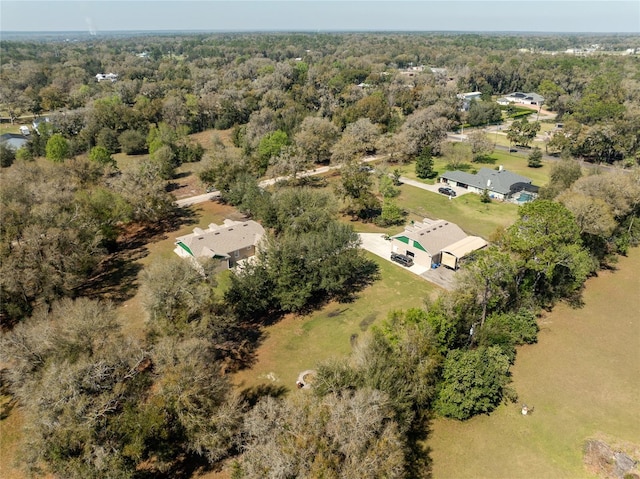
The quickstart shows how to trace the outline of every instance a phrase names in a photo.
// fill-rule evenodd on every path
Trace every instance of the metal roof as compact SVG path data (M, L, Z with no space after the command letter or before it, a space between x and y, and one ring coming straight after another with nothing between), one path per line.
M264 229L260 224L252 220L244 222L225 220L224 225L210 224L208 230L203 230L199 228L194 228L194 233L176 238L176 244L194 257L211 257L216 256L227 257L233 252L248 247L257 245L260 239L264 234Z
M474 236L468 236L442 249L442 252L448 253L454 256L459 259L474 251L478 250L487 246L487 241L480 237Z

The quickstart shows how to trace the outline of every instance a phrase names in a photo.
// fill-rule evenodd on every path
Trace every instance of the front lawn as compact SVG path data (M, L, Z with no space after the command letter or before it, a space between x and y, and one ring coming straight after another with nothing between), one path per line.
M450 200L449 197L403 184L401 188L401 193L397 200L397 204L409 212L408 220L421 221L425 218L438 219L445 219L457 224L468 234L489 238L497 229L509 226L516 220L518 208L516 204L508 203L495 200L490 203L482 203L479 195L469 193Z
M265 339L257 351L257 363L250 369L242 371L234 375L234 384L241 390L263 384L290 389L294 389L298 373L308 369L312 369L321 361L334 357L345 357L351 350L350 338L354 335L361 336L374 325L385 319L390 311L422 306L424 298L437 295L441 289L397 265L369 253L365 253L379 265L381 278L372 285L360 292L356 300L350 303L331 302L321 309L307 316L290 315L273 325L265 328Z

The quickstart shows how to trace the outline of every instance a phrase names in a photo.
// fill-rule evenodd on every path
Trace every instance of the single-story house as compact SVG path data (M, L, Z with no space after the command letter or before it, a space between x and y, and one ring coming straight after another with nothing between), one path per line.
M0 135L0 143L4 144L15 151L25 146L28 142L28 138L22 134L8 133Z
M208 258L218 258L226 268L231 268L239 261L255 255L257 246L265 232L264 228L258 223L252 220L242 222L225 219L222 225L210 224L206 230L195 228L193 233L179 237L175 241L176 247L174 251L178 256L189 259Z
M118 75L113 73L109 73L103 74L104 73L99 73L97 74L96 75L96 80L99 82L108 80L109 81L114 82L118 79Z
M470 107L471 102L475 100L475 101L479 101L481 99L482 93L478 91L473 92L461 93L456 95L459 100L462 100L462 104L460 110L463 111L468 111Z
M406 255L412 258L415 264L430 267L435 264L445 264L453 269L457 269L459 259L470 252L485 246L487 243L481 238L467 236L465 232L457 225L445 220L434 220L426 218L423 221L406 226L405 231L391 238L392 246L392 252ZM442 260L445 251L453 251L455 261L448 260L446 264ZM451 248L466 240L465 245L470 245L471 249L466 249L461 247Z
M507 171L501 165L498 170L486 168L482 168L475 174L468 173L463 171L448 171L440 175L439 182L458 187L467 189L472 192L480 194L487 190L492 198L503 200L509 199L516 193L524 191L534 194L538 192L538 187L532 185L532 179Z
M544 97L536 93L530 93L514 92L498 99L497 102L502 105L508 105L512 103L541 106L544 102Z
M50 123L50 118L48 117L40 117L33 120L32 125L33 128L36 133L40 134L39 130L39 126L44 123Z

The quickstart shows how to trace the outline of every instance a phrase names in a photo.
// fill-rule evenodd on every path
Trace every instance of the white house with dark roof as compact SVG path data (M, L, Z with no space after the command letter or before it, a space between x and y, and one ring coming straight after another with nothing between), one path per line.
M463 111L468 111L472 101L479 101L481 98L483 92L475 91L473 92L459 93L455 96L460 100L462 100L462 104L460 110Z
M537 106L541 106L544 102L544 97L536 93L513 92L505 96L498 99L497 102L502 105L508 105L512 103L528 105Z
M239 261L255 255L256 247L265 233L264 228L258 223L252 220L242 222L225 219L222 225L210 224L207 229L195 228L193 233L176 238L174 251L178 256L189 259L208 258L218 258L227 268L231 268Z
M405 227L405 231L391 238L392 252L406 255L413 258L414 263L430 268L434 264L443 264L457 270L459 259L471 252L486 246L487 242L483 238L468 235L457 225L445 220L434 220L426 218L422 222L414 223ZM453 252L445 256L444 251Z
M508 171L504 169L501 165L498 170L482 168L475 174L468 173L463 171L448 171L440 175L439 182L458 187L467 189L471 192L482 194L486 189L492 198L503 200L509 199L515 194L523 191L534 194L538 192L538 187L534 186L531 179Z

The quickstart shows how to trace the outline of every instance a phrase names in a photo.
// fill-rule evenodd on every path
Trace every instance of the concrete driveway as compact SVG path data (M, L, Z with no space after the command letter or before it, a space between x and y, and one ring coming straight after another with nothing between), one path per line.
M417 275L421 275L426 272L429 268L416 264L410 267L405 267L395 262L391 261L391 241L385 239L385 235L378 233L358 233L362 241L362 247L368 251L371 252L384 259L391 262L400 268L404 268Z
M443 183L437 183L433 185L424 183L411 179L404 177L400 177L399 180L403 183L407 185L419 188L425 190L440 194L437 190L441 187L449 187L455 191L457 196L456 197L469 193L470 193L468 189L458 187L450 185Z
M362 248L392 263L399 268L404 268L426 280L448 290L453 289L454 279L455 272L444 267L441 267L434 270L424 266L415 264L408 268L392 261L390 257L392 248L391 241L386 239L384 234L376 233L359 233L362 243Z

